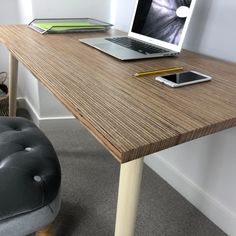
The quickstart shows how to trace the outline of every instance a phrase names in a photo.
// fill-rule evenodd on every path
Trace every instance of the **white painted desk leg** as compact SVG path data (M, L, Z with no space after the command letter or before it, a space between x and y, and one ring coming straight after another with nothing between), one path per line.
M119 186L118 199L116 217L115 236L133 236L135 228L136 216L138 204L140 188L142 177L143 162L143 158L141 158L122 164L121 163L120 172Z
M11 54L13 53L9 53L9 116L16 116L16 104L17 86L18 68L18 60Z

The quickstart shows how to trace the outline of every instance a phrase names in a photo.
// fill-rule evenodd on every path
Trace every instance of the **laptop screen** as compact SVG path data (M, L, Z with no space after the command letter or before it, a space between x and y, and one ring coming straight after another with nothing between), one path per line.
M174 45L177 47L182 45L183 39L186 32L186 28L192 11L191 7L190 9L191 2L195 2L195 0L139 0L137 6L133 21L133 24L131 28L131 32L154 39L159 40L165 43Z

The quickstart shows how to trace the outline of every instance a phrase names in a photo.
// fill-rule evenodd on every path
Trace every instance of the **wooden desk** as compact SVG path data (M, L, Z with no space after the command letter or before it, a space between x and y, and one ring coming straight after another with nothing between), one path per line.
M182 52L180 56L171 58L164 58L127 62L122 62L79 42L80 37L104 36L104 33L97 33L57 35L42 35L24 26L0 26L0 41L10 50L10 114L15 116L15 107L17 72L18 61L25 65L37 79L41 82L64 104L113 155L121 164L115 236L130 236L134 234L135 222L142 171L143 161L143 156L228 128L236 126L236 65L186 51ZM174 89L154 81L154 76L149 76L138 78L132 76L135 72L183 65L186 70L195 70L213 76L213 81L205 83ZM111 31L107 34L115 33Z

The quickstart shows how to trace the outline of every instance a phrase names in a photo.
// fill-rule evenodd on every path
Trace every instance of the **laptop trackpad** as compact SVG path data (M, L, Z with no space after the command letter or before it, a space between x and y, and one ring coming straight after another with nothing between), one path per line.
M109 54L117 57L123 59L127 59L125 58L139 55L141 54L137 52L123 47L115 44L113 43L107 42L103 42L105 43L100 43L94 44L94 47Z

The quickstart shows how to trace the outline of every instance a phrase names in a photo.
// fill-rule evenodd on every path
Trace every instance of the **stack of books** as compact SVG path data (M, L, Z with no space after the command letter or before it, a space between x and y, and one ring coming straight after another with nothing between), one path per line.
M98 31L105 31L109 29L109 28L114 25L105 22L90 18L58 18L54 19L50 18L52 19L35 19L31 22L29 23L29 27L33 29L42 34L49 33L66 33L77 32Z

